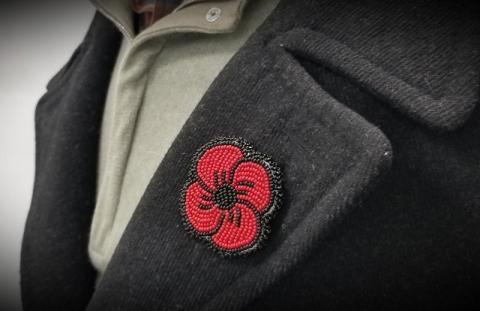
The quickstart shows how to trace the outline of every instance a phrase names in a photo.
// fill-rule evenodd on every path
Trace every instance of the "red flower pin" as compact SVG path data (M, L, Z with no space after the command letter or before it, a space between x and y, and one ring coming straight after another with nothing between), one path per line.
M262 244L269 230L268 223L271 217L279 207L281 194L280 171L277 165L267 156L257 152L246 142L242 139L236 138L220 138L212 141L200 148L194 158L188 181L185 186L182 195L182 214L188 231L198 238L203 239L215 250L221 254L226 256L246 254L258 249Z

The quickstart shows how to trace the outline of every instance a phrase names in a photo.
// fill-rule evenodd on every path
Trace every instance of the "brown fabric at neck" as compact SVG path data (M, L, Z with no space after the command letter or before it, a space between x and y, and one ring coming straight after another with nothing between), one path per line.
M132 0L132 9L135 15L136 23L136 31L139 32L152 25L158 20L163 17L171 13L177 7L181 4L182 0Z

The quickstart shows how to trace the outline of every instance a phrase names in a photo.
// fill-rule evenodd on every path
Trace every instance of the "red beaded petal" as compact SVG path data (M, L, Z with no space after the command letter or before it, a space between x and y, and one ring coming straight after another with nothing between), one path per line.
M185 211L186 217L191 226L198 232L203 234L208 233L212 234L218 229L224 215L224 211L217 209L211 200L211 194L203 189L198 182L196 182L187 187L185 198Z
M197 238L209 244L212 249L224 256L235 256L248 254L261 248L269 232L269 222L279 208L281 200L281 174L279 166L268 156L255 150L251 145L241 138L216 138L200 148L194 156L191 168L181 196L182 212L187 231Z
M246 161L239 164L234 173L233 184L237 191L239 202L249 203L260 212L264 211L268 207L271 200L271 187L268 174L264 166L256 162L250 161Z
M216 244L219 247L225 250L235 250L245 248L254 242L259 232L259 226L257 217L253 210L244 206L238 204L228 211L228 212L223 223L218 231L212 237L212 242Z
M198 176L205 184L208 188L213 189L217 188L218 184L222 184L224 180L229 180L231 171L234 166L243 156L242 150L239 147L225 144L226 145L220 145L207 149L197 162L197 172Z

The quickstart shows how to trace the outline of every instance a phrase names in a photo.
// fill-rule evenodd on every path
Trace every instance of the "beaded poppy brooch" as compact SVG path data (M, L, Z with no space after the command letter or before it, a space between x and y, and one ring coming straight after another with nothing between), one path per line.
M245 255L259 249L265 240L269 230L268 222L280 206L281 188L280 170L276 163L268 156L255 151L251 145L241 138L217 138L200 148L194 157L188 180L183 189L181 200L181 211L187 231L196 237L205 241L212 249L225 256Z

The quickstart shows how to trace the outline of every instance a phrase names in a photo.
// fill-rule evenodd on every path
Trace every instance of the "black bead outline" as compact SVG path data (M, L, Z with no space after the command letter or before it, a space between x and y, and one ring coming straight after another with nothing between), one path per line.
M187 233L191 236L204 242L208 248L223 257L227 258L242 257L255 252L263 248L268 237L271 231L270 226L270 222L277 213L281 206L283 194L282 189L282 175L279 165L268 155L255 151L252 145L243 138L239 137L216 137L201 147L193 156L186 182L181 190L180 201L180 213L182 217L182 222ZM244 157L234 165L234 169L241 163L247 161L257 162L266 169L271 187L271 196L269 206L260 213L256 209L252 209L257 217L257 227L259 228L257 235L249 245L236 249L225 249L212 242L211 237L214 232L218 231L219 226L210 232L206 233L200 233L196 231L187 219L185 202L186 194L188 187L199 179L197 175L197 167L198 161L205 152L214 146L229 144L240 148L244 154ZM223 224L224 218L219 224Z

